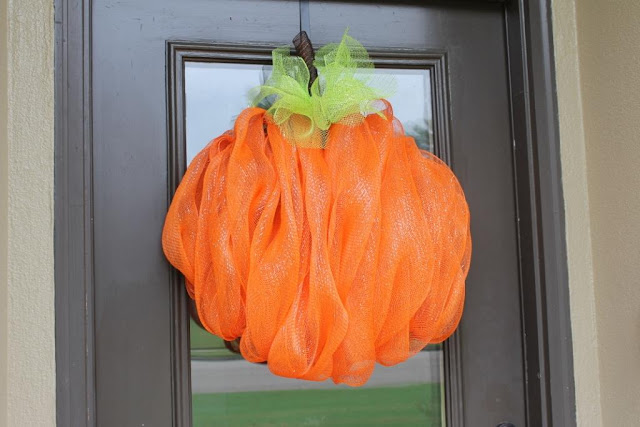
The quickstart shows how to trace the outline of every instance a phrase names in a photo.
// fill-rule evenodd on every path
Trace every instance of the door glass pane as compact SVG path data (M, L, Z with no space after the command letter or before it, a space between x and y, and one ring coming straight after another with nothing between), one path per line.
M404 426L444 426L443 359L441 345L430 346L403 364L392 367L377 366L373 375L365 386L358 388L334 385L330 380L320 383L276 377L264 365L248 363L239 355L228 350L222 340L204 331L192 321L191 326L192 409L194 426L364 426L381 425ZM187 162L191 160L210 140L231 128L236 117L249 104L246 95L249 89L262 83L269 70L267 66L248 64L232 64L187 62L185 72ZM389 99L393 106L395 114L403 124L407 133L413 136L420 147L431 151L433 147L431 87L429 70L415 69L378 69L379 73L390 73L396 76L398 87L395 95Z

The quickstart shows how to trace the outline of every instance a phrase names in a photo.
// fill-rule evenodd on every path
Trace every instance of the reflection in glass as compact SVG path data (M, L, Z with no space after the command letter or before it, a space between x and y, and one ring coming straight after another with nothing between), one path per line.
M330 381L320 383L288 379L272 375L266 365L249 364L241 356L228 350L221 339L206 332L191 321L191 359L194 426L340 426L345 425L358 426L381 425L404 426L444 426L443 414L442 351L439 345L429 347L403 364L392 367L377 366L373 375L365 387L355 388L335 385ZM212 139L231 128L236 117L249 103L246 95L250 89L262 83L268 70L262 65L187 62L185 69L187 156L188 162ZM403 123L406 133L414 137L421 148L433 151L433 145L431 88L429 71L417 69L380 69L376 72L394 74L397 80L397 92L389 100L393 106L395 116Z
M433 152L434 143L433 138L432 111L431 86L429 70L419 69L377 69L376 72L394 75L397 83L396 93L389 100L393 108L394 114L402 123L407 134L413 137L420 148Z

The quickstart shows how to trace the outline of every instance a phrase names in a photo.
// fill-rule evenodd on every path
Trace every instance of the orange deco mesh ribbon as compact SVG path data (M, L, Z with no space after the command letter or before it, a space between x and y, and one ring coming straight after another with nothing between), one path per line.
M334 382L357 386L366 383L377 362L388 367L406 360L430 343L441 342L453 333L461 318L471 251L469 213L463 192L453 172L435 156L419 149L395 118L387 102L380 113L367 115L356 124L331 124L322 149L297 146L286 140L281 128L263 108L249 107L236 120L234 129L213 140L194 158L176 192L166 218L162 239L165 256L185 276L187 291L195 303L201 324L210 332L228 341L241 337L240 352L250 362L266 362L275 375L317 381L332 378Z

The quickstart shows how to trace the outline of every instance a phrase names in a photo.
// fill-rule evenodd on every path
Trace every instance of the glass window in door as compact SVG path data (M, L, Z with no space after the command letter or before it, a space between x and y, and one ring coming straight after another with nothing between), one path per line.
M441 345L429 346L408 361L393 367L378 366L366 385L358 388L336 385L329 381L319 383L278 377L271 374L266 365L248 363L238 354L228 349L223 340L210 334L191 321L190 329L193 426L206 426L262 427L273 426L426 426L433 427L445 425L444 416L443 350ZM233 64L198 62L187 62L185 68L186 148L188 162L213 138L231 128L236 117L249 104L246 95L250 89L262 83L269 70L267 66L252 64ZM390 99L396 116L421 148L432 151L434 146L431 75L428 69L378 69L380 73L393 74L397 81L397 92Z

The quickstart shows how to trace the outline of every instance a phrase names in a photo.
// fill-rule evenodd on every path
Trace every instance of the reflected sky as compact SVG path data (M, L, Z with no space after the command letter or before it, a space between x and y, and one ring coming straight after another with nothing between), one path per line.
M248 92L265 81L263 76L269 72L270 67L253 64L226 64L220 63L186 62L185 68L186 124L187 148L187 163L210 141L232 127L238 114L249 105ZM395 116L402 122L409 134L417 126L424 126L432 117L430 77L428 70L412 69L377 69L376 73L393 74L397 82L397 91L389 100L392 104Z

